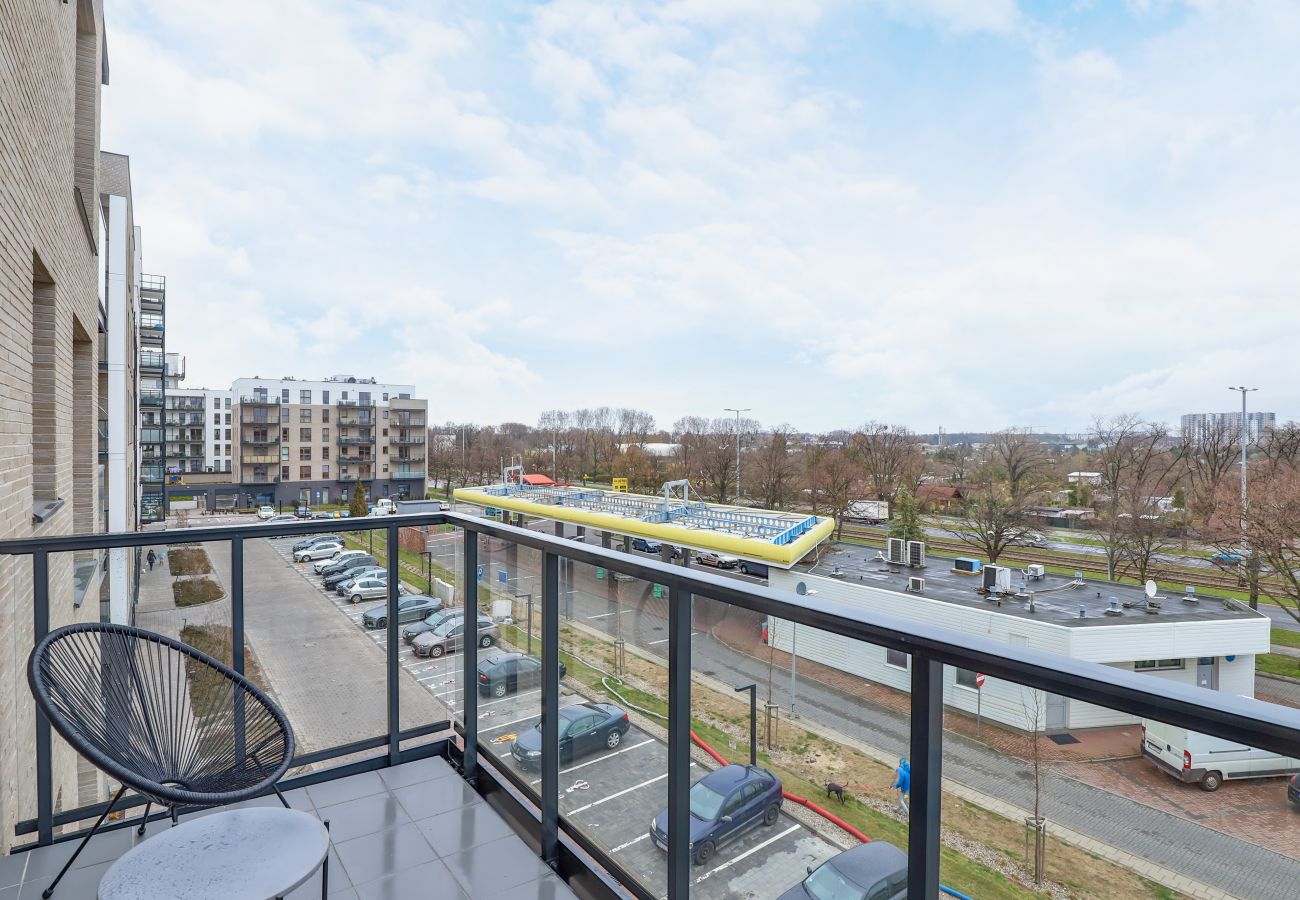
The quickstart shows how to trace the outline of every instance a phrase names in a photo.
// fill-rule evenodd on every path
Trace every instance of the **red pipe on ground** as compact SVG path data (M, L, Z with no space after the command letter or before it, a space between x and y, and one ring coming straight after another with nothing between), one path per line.
M869 837L850 824L827 810L807 799L791 793L783 789L782 793L784 798L804 806L816 813L865 843L872 841ZM690 734L692 740L722 766L730 763L704 741L692 730Z

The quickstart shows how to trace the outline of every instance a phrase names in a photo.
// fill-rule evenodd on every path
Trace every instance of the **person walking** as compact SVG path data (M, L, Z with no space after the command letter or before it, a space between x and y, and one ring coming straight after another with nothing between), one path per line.
M896 779L892 787L898 791L898 808L901 814L907 817L909 813L907 802L907 797L910 793L910 765L905 758L901 758L896 770Z
M152 571L157 560L157 557L154 550L151 548L146 557L150 571Z

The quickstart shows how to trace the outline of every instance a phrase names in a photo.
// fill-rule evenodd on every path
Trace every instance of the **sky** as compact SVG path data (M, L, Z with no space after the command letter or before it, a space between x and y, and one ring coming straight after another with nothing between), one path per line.
M1259 386L1251 407L1300 418L1300 4L1263 2L900 0L780 3L743 0L371 3L358 0L225 0L217 4L105 0L111 83L104 90L102 147L129 155L145 271L168 277L168 349L187 356L187 386L227 387L234 378L353 374L413 385L430 400L430 421L534 422L543 409L609 405L648 409L665 428L682 415L714 416L739 405L761 422L817 431L887 420L921 432L1023 428L1080 431L1099 415L1130 413L1171 422L1182 412L1236 409L1229 385Z

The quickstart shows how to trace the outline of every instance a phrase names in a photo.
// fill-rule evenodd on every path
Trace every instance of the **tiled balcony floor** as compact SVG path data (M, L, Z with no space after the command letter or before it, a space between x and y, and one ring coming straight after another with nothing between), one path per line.
M464 783L440 757L314 785L285 795L294 808L312 812L330 823L329 897L343 900L398 900L402 898L472 898L476 900L572 900L574 895L514 833L509 825ZM72 841L0 858L0 900L36 900L76 845ZM96 835L53 895L56 900L88 900L95 897L97 883L114 860L137 840L133 827ZM289 896L294 900L320 898L319 874ZM142 841L169 824L161 820L150 825ZM279 805L272 796L240 805Z

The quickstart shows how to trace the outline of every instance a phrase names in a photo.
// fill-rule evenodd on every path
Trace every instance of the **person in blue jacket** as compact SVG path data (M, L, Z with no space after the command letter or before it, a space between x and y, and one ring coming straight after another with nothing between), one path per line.
M907 803L907 797L910 793L910 765L905 758L901 758L896 770L896 778L892 787L898 791L898 809L905 816L910 815Z

